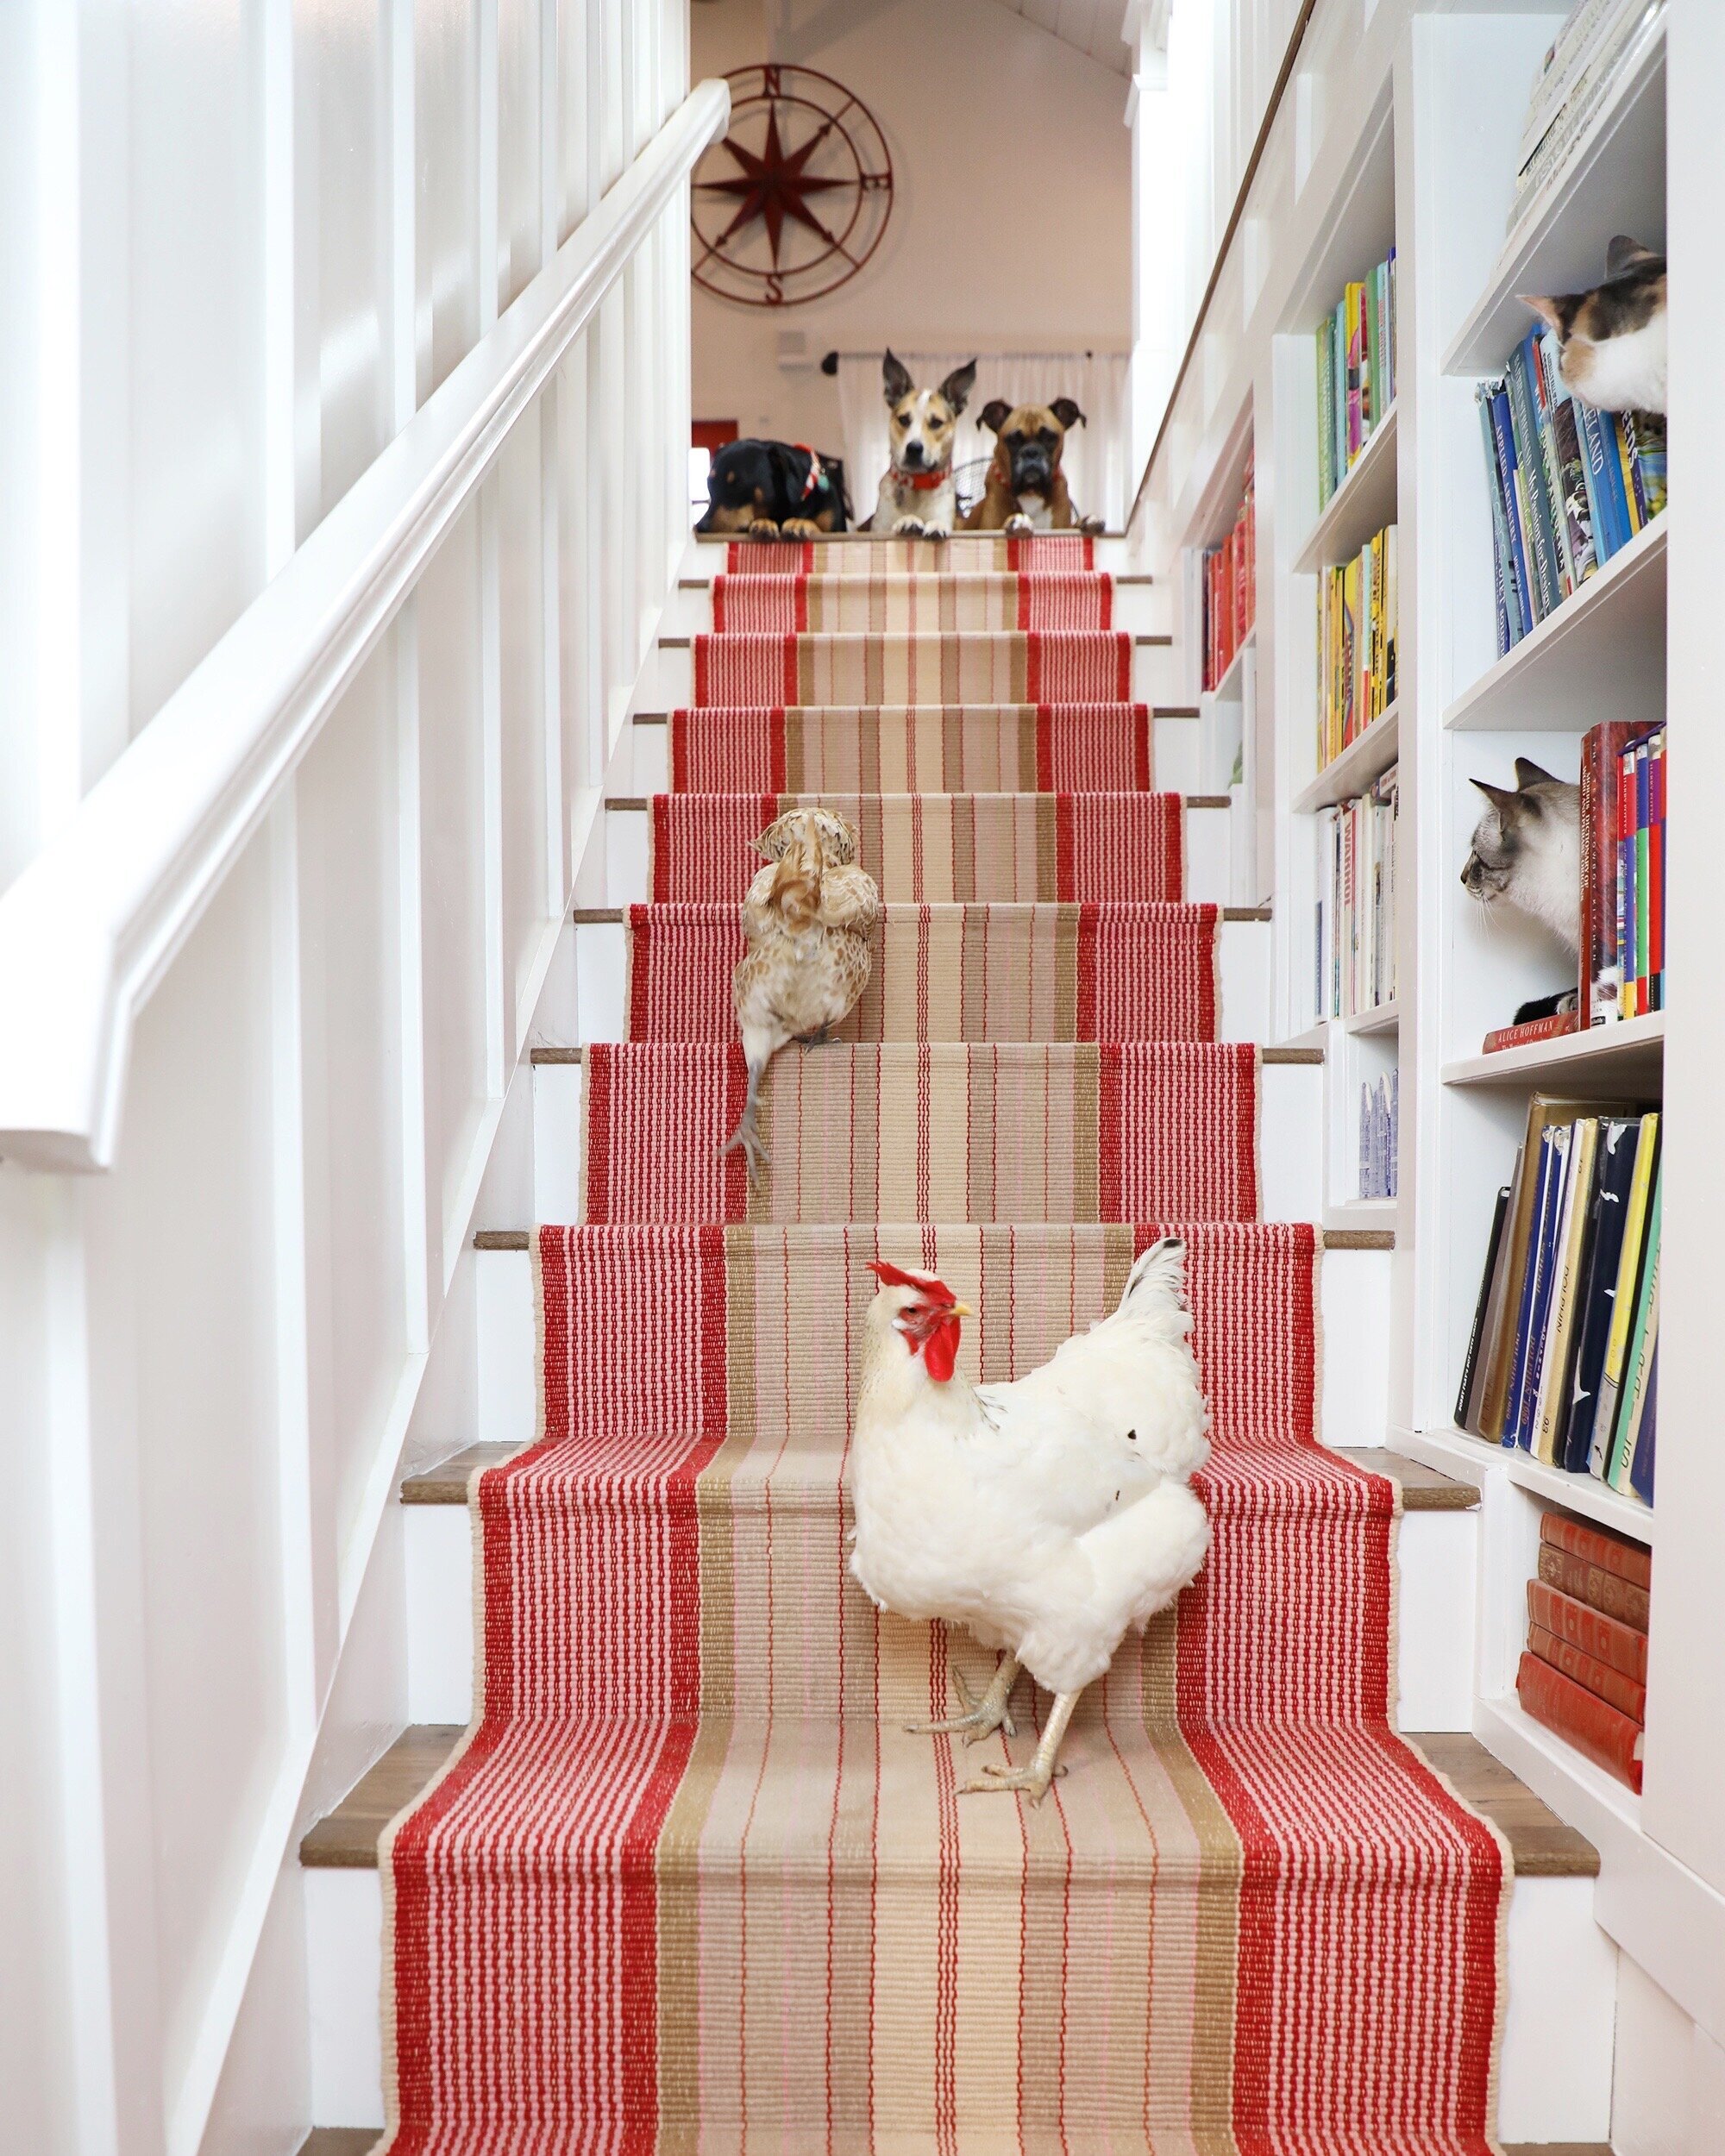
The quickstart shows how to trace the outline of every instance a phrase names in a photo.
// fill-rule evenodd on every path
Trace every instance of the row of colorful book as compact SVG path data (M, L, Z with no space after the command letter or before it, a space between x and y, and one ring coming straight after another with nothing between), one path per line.
M1546 52L1531 93L1519 149L1516 187L1509 222L1511 230L1532 200L1563 166L1619 82L1660 31L1665 0L1580 0Z
M1515 348L1504 375L1476 386L1489 485L1496 587L1496 648L1501 656L1527 636L1661 512L1666 498L1665 422L1656 415L1600 411L1573 395L1560 378L1556 340L1550 331L1534 329Z
M1318 586L1320 675L1317 754L1320 768L1330 763L1396 701L1397 691L1398 550L1396 525L1391 524L1368 539L1357 556L1321 571Z
M1652 1553L1643 1545L1552 1510L1542 1515L1536 1577L1527 1583L1528 1634L1517 1673L1517 1695L1525 1711L1639 1795L1642 1784Z
M1207 552L1203 558L1204 630L1204 690L1213 690L1221 681L1254 624L1256 589L1255 536L1255 492L1252 465L1249 456L1242 498L1231 530L1220 546Z
M1665 1009L1666 727L1639 728L1634 722L1605 722L1590 730L1583 742L1580 779L1580 968L1576 1009L1488 1032L1484 1045L1486 1054Z
M1396 768L1391 766L1364 794L1318 812L1314 818L1319 850L1314 950L1314 1016L1319 1018L1349 1018L1393 1002L1396 991L1396 844L1399 792Z
M1394 1200L1397 1194L1397 1159L1399 1142L1399 1072L1393 1068L1373 1084L1361 1083L1360 1098L1358 1195L1363 1200Z
M1396 395L1396 256L1392 246L1386 260L1374 266L1362 280L1347 283L1338 305L1316 329L1320 510L1327 505L1393 404Z
M1590 1476L1651 1506L1654 1485L1660 1227L1659 1113L1629 1104L1568 1101L1535 1094L1511 1181L1498 1194L1456 1410L1458 1426L1568 1472Z

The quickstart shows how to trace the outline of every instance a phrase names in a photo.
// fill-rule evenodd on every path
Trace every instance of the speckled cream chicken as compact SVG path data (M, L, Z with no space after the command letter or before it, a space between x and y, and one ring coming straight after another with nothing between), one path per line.
M880 899L875 880L856 864L860 840L855 829L837 813L817 805L797 807L781 815L755 843L768 863L754 878L742 907L742 927L749 947L733 977L733 1001L749 1070L747 1093L741 1119L725 1149L744 1150L751 1186L768 1157L758 1131L757 1103L761 1078L774 1055L793 1039L812 1045L824 1042L856 1005L870 977L869 933L879 916Z

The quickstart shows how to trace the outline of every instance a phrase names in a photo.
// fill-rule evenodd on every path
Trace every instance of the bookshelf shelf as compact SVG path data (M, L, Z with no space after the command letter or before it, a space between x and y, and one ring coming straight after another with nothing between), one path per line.
M1641 1838L1641 1801L1625 1785L1595 1765L1525 1712L1513 1693L1477 1702L1474 1733L1547 1804L1603 1848L1610 1848L1626 1835Z
M1247 652L1255 649L1257 631L1255 624L1245 634L1225 671L1214 688L1202 693L1218 701L1239 701L1242 690L1245 657Z
M1371 536L1396 517L1398 401L1392 403L1345 478L1318 517L1294 565L1296 573L1315 573L1325 567L1350 559Z
M1546 1079L1658 1091L1662 1079L1665 1013L1662 1011L1614 1025L1447 1063L1440 1073L1444 1084L1452 1086L1523 1086Z
M1295 798L1291 805L1296 813L1311 813L1364 793L1376 779L1398 760L1399 702L1392 704L1330 762Z
M1592 578L1446 708L1443 725L1453 731L1579 732L1604 712L1628 716L1645 711L1652 724L1664 707L1668 517L1663 512Z
M1572 1474L1537 1461L1521 1451L1507 1448L1452 1427L1392 1434L1395 1445L1431 1465L1477 1484L1486 1473L1500 1469L1512 1485L1647 1546L1653 1545L1655 1512L1633 1496L1625 1496L1590 1476Z
M1355 1014L1340 1021L1345 1032L1353 1036L1371 1036L1399 1030L1399 1001L1391 1001Z
M1552 176L1512 229L1487 285L1443 357L1442 370L1448 374L1477 375L1498 370L1534 319L1515 295L1521 292L1563 293L1588 289L1603 274L1606 247L1615 234L1630 233L1650 245L1662 244L1665 229L1665 28L1662 17L1645 33L1643 42L1565 166Z

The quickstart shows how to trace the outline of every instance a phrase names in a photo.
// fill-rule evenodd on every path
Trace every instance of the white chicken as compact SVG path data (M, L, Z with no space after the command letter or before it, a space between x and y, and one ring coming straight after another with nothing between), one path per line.
M1008 1702L1020 1665L1056 1697L1032 1763L1019 1770L991 1764L965 1789L1020 1789L1039 1802L1055 1775L1057 1755L1080 1692L1106 1671L1122 1638L1172 1601L1199 1570L1208 1546L1208 1520L1186 1479L1208 1457L1208 1417L1189 1337L1191 1321L1183 1297L1184 1244L1165 1238L1138 1257L1115 1313L1062 1344L1050 1362L1014 1382L975 1388L955 1371L961 1319L970 1313L938 1279L875 1263L881 1284L868 1314L852 1459L855 1577L878 1606L913 1620L963 1624L983 1646L1006 1650L987 1694L975 1698L954 1672L964 1712L950 1720L915 1726L920 1734L961 1731L973 1743L999 1727L1015 1734Z

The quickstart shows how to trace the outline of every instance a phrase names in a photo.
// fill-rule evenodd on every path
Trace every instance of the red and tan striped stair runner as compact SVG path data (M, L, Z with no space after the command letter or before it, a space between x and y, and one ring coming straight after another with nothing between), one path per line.
M773 1169L755 1195L716 1150L743 1081L728 1011L737 894L633 910L629 1043L591 1050L584 1074L586 1220L536 1235L543 1426L536 1447L474 1479L479 1663L474 1724L442 1779L392 1827L385 1848L390 2145L428 2156L823 2151L833 2155L1488 2156L1509 1871L1501 1844L1393 1731L1394 1489L1318 1445L1317 1235L1257 1219L1256 1055L1215 1045L1214 911L1172 904L889 903L871 997L839 1046L780 1057L764 1095ZM870 1257L937 1268L969 1304L963 1364L985 1380L1024 1372L1116 1301L1133 1256L1174 1215L1188 1237L1195 1344L1216 1426L1202 1489L1215 1539L1201 1579L1080 1704L1057 1787L1042 1808L957 1795L963 1755L901 1725L947 1702L951 1667L979 1679L988 1662L967 1639L875 1614L846 1574L844 1472ZM737 803L692 801L666 824L674 858L702 878L742 845ZM837 548L735 549L730 573L862 576ZM812 676L903 672L884 654L819 649L798 648ZM988 574L1088 570L1088 542L1014 561L1003 541ZM885 543L888 575L963 573L939 548Z

